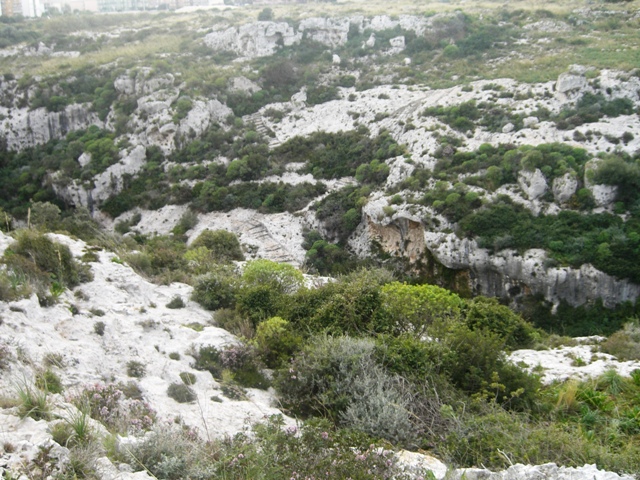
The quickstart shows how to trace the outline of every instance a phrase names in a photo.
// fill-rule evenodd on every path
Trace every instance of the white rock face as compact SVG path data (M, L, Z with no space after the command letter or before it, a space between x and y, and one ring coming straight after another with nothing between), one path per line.
M0 122L2 127L0 134L6 139L8 150L21 150L25 148L46 143L51 139L62 138L69 132L87 128L92 125L96 125L102 128L103 124L95 112L91 112L88 105L75 104L67 106L62 112L49 112L44 108L30 110L26 108L20 109L8 109L0 106L0 113L6 118Z
M532 172L522 169L518 174L518 184L522 190L528 197L529 199L534 200L543 195L546 191L548 186L544 175L540 169L536 169Z
M322 44L331 47L335 47L345 45L348 39L348 34L351 22L349 18L328 18L317 17L301 20L299 28L299 32L301 32L309 38Z
M587 83L585 75L576 74L569 72L565 72L560 75L557 80L556 85L556 91L560 93L565 94L581 90L585 87Z
M126 151L120 152L121 160L108 168L103 172L94 178L94 188L87 190L81 181L75 180L69 185L62 187L54 185L57 194L70 203L78 207L82 206L92 210L96 204L100 204L112 195L120 192L123 187L123 175L136 175L141 169L146 162L146 148L140 145L138 145L128 152Z
M549 268L545 266L546 255L544 250L534 249L526 251L523 255L511 250L504 250L492 255L486 250L479 248L474 240L460 239L454 234L425 232L425 245L438 261L450 269L470 269L473 273L471 284L473 291L478 294L500 297L518 295L525 288L534 293L540 293L553 304L563 300L573 306L581 305L594 298L601 298L605 306L610 307L628 301L634 302L640 295L640 287L625 280L619 280L596 269L591 264L586 264L576 269L569 267L557 267Z
M128 72L118 77L114 82L114 87L118 93L126 95L147 95L161 89L173 88L175 79L173 75L169 73L158 75L154 75L152 69L147 67L142 67L136 72Z
M0 311L4 320L0 328L0 341L11 346L12 353L20 345L27 357L36 360L48 353L59 353L64 357L66 368L57 370L67 391L73 391L106 378L125 382L129 381L126 365L130 360L141 361L146 367L146 375L138 380L144 396L157 411L161 419L168 420L178 416L187 424L217 436L234 433L243 430L247 417L257 421L268 415L281 413L270 406L273 397L268 392L249 389L250 401L233 401L226 398L208 372L194 371L190 365L192 359L188 353L190 345L211 345L216 347L236 343L237 339L227 331L211 326L211 314L190 300L192 288L184 284L158 286L146 281L126 265L112 261L116 257L112 252L97 252L99 261L91 263L94 280L78 287L86 298L77 298L69 291L63 293L57 305L46 308L40 306L35 296L9 304L0 302ZM200 404L179 404L166 395L169 384L179 380L179 373L192 370L198 380L192 387L198 395ZM61 235L50 235L53 239L69 246L75 256L82 255L86 247L84 243ZM6 391L22 373L13 367L0 378L0 391ZM176 295L180 295L187 305L181 309L170 309L164 306ZM94 333L93 326L98 319L106 324L103 337ZM199 332L186 326L195 322L205 327ZM209 400L212 395L219 395L223 401L217 404ZM179 352L180 360L167 358L170 352ZM73 316L69 309L71 303L81 312ZM94 316L91 311L104 311L104 316ZM10 305L23 311L9 310Z
M389 40L391 47L400 51L404 49L405 47L405 37L403 36L399 36L393 38Z
M231 109L217 100L213 99L208 101L202 100L197 100L193 102L193 106L185 118L181 120L175 131L176 135L180 135L189 138L193 136L198 137L202 135L209 127L213 123L222 123L227 117L233 113Z
M454 480L535 480L543 479L566 480L632 480L635 478L630 475L619 475L615 473L599 470L595 464L576 468L570 467L558 467L556 464L550 463L537 466L517 464L502 472L492 472L486 469L479 469L475 468L465 469L459 469L455 471L453 476L447 478Z
M553 180L552 189L555 201L561 204L565 203L575 194L578 184L577 178L567 171L562 177L558 177Z
M516 364L525 363L529 371L542 366L542 380L546 385L556 381L563 381L570 378L584 380L596 377L611 369L615 370L622 376L629 377L633 370L640 368L640 361L630 361L620 362L614 356L600 352L597 345L580 345L569 347L563 347L547 350L532 350L526 349L513 351L509 356L510 361Z
M598 159L593 159L585 164L585 170L584 181L585 187L589 189L592 194L597 207L606 208L610 208L617 196L617 187L612 185L596 184L592 182L590 172L597 167Z
M233 92L242 92L250 94L254 93L263 89L256 83L243 76L238 76L240 77L235 77L230 80L229 90Z
M251 58L273 55L280 45L289 46L299 42L303 36L301 32L296 33L293 27L285 22L257 22L250 24L215 31L206 35L203 40L206 45L214 50L221 51L231 51L243 56Z

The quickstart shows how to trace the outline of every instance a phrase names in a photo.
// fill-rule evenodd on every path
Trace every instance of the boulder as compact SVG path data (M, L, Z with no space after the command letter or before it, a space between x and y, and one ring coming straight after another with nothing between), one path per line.
M525 170L521 170L518 174L518 183L523 192L527 195L530 200L534 200L543 195L546 191L548 186L545 178L540 169L536 169L532 172Z
M575 194L578 184L577 178L571 172L567 172L562 177L558 177L553 180L552 189L555 201L559 203L565 203Z

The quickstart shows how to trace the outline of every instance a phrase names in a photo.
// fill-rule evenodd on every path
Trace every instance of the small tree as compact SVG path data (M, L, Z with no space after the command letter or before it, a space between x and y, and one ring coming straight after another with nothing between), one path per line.
M196 249L200 247L206 247L211 253L213 260L224 263L236 260L241 261L245 259L239 242L235 234L224 230L204 230L192 243L190 249Z
M272 8L266 7L258 14L258 20L261 21L269 21L273 20L274 16Z

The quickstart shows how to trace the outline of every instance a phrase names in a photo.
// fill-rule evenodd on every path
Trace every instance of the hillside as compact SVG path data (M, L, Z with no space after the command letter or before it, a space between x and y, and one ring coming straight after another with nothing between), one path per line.
M431 468L437 478L485 478L478 467L504 471L494 477L611 478L640 472L638 297L640 293L640 22L638 2L483 3L447 2L425 5L404 1L250 5L177 12L95 15L77 13L30 20L0 17L0 243L3 253L0 275L0 358L3 431L12 431L5 443L0 468L9 478L286 478L312 478L324 469L341 478L418 478Z

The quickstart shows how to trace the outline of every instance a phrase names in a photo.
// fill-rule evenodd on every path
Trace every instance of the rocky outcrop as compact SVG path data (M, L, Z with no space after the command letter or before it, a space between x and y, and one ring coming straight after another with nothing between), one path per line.
M563 267L547 267L547 258L544 250L534 249L528 250L522 255L512 250L505 250L491 254L485 249L479 248L474 240L460 239L453 234L425 232L425 243L428 249L439 262L449 268L458 270L462 269L470 271L470 286L475 293L489 296L514 298L522 294L542 294L549 302L558 303L561 299L573 306L581 305L600 297L606 307L612 307L627 301L635 301L640 295L640 287L625 280L619 280L596 269L590 264L583 265L579 268Z
M452 233L428 231L417 217L400 213L394 214L390 217L382 215L377 209L374 201L372 205L365 206L362 224L351 246L361 254L368 254L366 248L373 240L388 254L405 258L412 264L429 256L448 269L468 273L464 278L467 289L474 294L505 298L514 300L523 295L541 294L549 301L556 304L562 300L573 306L579 306L600 298L607 308L629 301L634 302L640 295L640 286L625 280L619 280L598 270L590 264L585 264L578 268L549 266L549 260L544 250L532 249L520 254L516 251L507 249L494 253L478 246L475 240L458 237Z
M26 108L12 109L0 108L0 114L6 118L2 122L2 131L0 135L4 136L8 150L19 150L37 145L43 144L53 139L63 138L69 132L87 128L92 125L103 126L103 122L99 119L98 115L90 110L90 106L85 104L74 104L67 106L62 112L50 112L43 108L31 110Z
M299 32L302 32L308 38L330 47L336 47L346 44L351 23L350 18L325 18L318 17L306 19L301 21L299 27Z
M158 90L173 87L175 79L173 75L169 73L158 75L154 74L151 68L144 67L136 71L131 71L117 77L114 83L114 87L119 94L140 96L149 94Z
M396 19L383 15L369 18L357 16L343 18L332 18L316 17L303 19L296 28L285 22L257 22L246 25L218 29L206 35L203 41L210 48L220 51L230 51L242 56L252 58L273 55L280 46L289 46L299 43L304 37L331 48L346 45L350 29L353 25L360 33L366 30L376 31L389 30L397 27L414 32L418 35L423 35L430 23L430 19L407 15L403 15ZM399 36L392 39L390 45L393 50L397 52L404 49L404 36ZM373 46L370 41L367 46Z
M548 186L544 175L540 169L535 169L533 172L525 170L521 170L518 174L518 184L523 192L527 195L530 200L534 200L543 195L546 191Z
M68 203L77 207L82 206L87 208L91 211L97 206L103 202L112 195L119 193L123 187L123 178L125 175L134 176L139 172L146 161L146 148L139 145L128 151L121 151L121 160L96 176L90 189L81 181L75 180L69 185L60 186L55 184L55 176L53 185L57 195L64 199Z
M290 46L302 40L302 32L296 32L292 26L285 22L257 22L250 24L215 31L206 35L203 40L206 45L216 51L231 51L243 56L252 58L272 55L281 46Z
M578 184L577 178L567 171L562 177L558 177L553 180L552 189L555 201L560 204L564 204L575 194Z
M568 480L632 480L635 478L630 475L619 475L615 473L599 470L596 464L580 467L560 467L552 463L537 466L517 464L510 467L506 470L501 472L492 472L486 469L473 468L461 469L456 470L451 476L447 476L448 479L455 480L533 480L545 479Z

